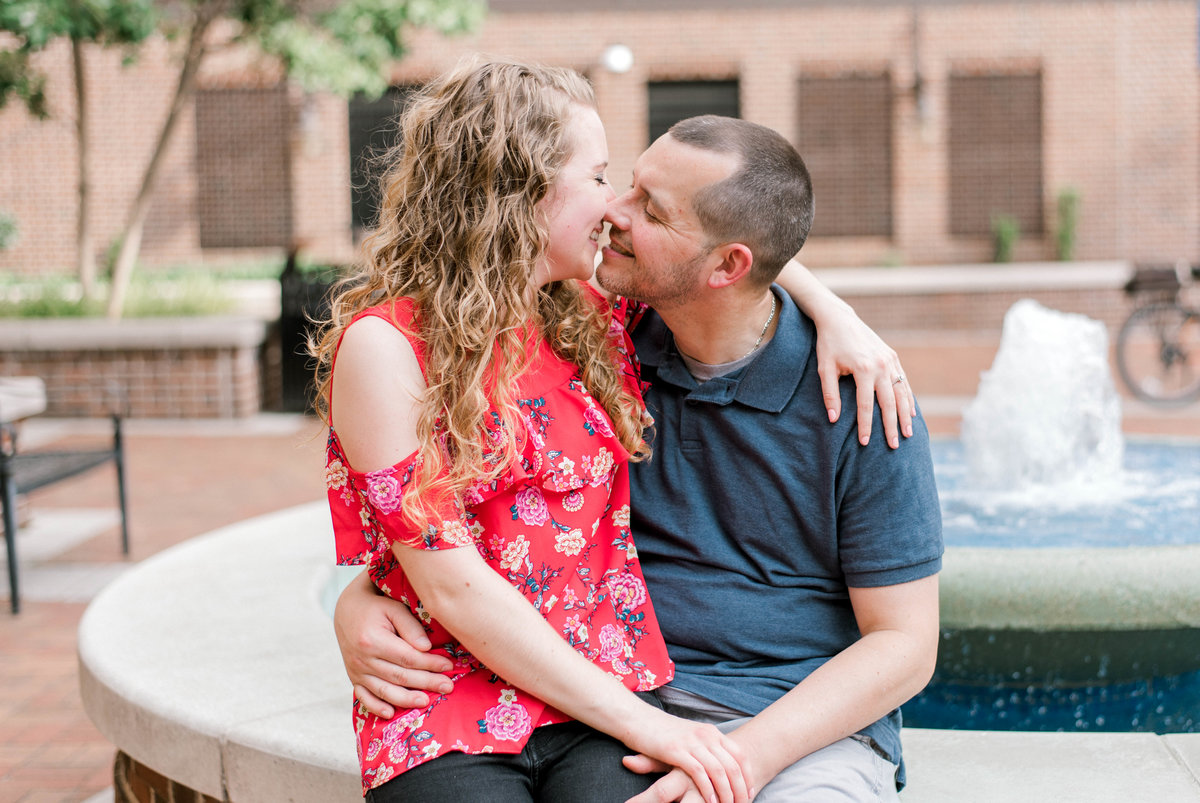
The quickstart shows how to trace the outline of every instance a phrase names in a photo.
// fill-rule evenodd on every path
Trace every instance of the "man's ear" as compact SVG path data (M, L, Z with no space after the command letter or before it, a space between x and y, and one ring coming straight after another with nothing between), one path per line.
M707 283L709 287L716 289L733 285L745 278L750 272L753 265L753 255L748 246L740 243L727 243L713 250L713 255L720 258L720 262L710 271Z

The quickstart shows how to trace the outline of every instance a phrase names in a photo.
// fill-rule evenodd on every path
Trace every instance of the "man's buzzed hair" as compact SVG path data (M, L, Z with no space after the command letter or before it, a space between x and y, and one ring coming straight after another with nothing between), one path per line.
M809 172L796 149L777 132L765 126L740 119L705 114L679 121L667 133L678 142L709 151L738 154L740 166L729 178L706 187L695 197L694 208L711 243L740 242L749 247L755 257L750 279L765 285L774 280L785 263L801 249L811 229L814 211L814 199Z

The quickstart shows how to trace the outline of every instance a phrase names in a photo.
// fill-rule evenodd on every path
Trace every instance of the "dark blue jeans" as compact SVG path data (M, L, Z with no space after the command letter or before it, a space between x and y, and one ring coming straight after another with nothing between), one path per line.
M467 754L452 751L402 773L367 794L367 803L472 803L477 800L498 803L539 801L545 803L621 803L647 789L660 775L636 775L623 767L621 758L634 752L618 741L583 724L571 722L536 727L522 752L515 754Z

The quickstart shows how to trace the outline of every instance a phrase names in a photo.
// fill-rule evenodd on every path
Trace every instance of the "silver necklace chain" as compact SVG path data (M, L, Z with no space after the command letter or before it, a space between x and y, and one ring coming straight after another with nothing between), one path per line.
M765 323L753 347L738 360L744 359L752 354L760 347L767 331L775 316L777 307L777 300L773 292L771 292L772 305L770 314Z

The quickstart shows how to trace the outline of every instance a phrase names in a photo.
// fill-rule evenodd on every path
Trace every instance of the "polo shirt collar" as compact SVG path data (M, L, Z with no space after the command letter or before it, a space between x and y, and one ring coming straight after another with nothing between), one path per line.
M641 363L656 369L658 379L689 391L689 399L718 404L727 404L732 401L767 412L780 412L794 394L806 369L816 336L811 324L804 318L787 293L773 284L772 290L780 300L779 320L775 335L748 366L730 375L718 377L701 384L689 372L679 352L669 328L655 315L653 329L646 340L640 343L638 352Z

